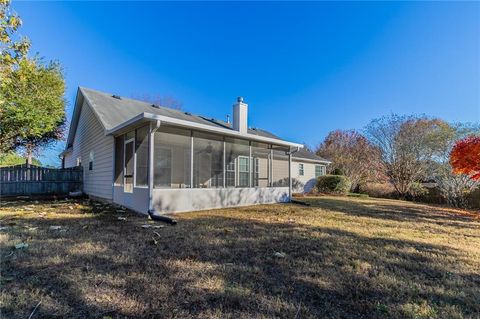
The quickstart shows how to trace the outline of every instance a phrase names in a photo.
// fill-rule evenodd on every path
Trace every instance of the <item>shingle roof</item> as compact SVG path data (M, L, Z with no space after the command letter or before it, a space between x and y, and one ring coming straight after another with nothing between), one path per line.
M88 101L90 105L94 110L105 130L110 130L127 121L141 113L148 113L160 115L201 124L233 130L231 124L224 121L192 114L188 112L155 105L147 102L122 97L116 98L111 94L87 88L81 87L80 91ZM248 134L249 134L281 140L284 140L272 133L262 129L256 128L248 128ZM304 149L294 154L293 158L302 158L317 161L327 161ZM67 147L73 142L73 136L74 132L69 132ZM74 118L71 123L75 125L75 117L80 115L74 113ZM76 129L73 125L70 129Z
M312 152L311 152L305 148L302 148L297 152L293 154L293 158L296 159L304 159L314 161L329 163L331 161L328 161L328 160L318 156Z
M182 120L229 129L233 129L230 123L212 118L192 114L183 111L160 106L154 106L150 103L142 101L121 97L120 99L116 98L111 94L98 91L82 87L81 90L88 100L95 111L106 130L109 130L143 112L166 116ZM282 139L277 136L265 130L254 128L249 128L248 133L250 134L278 139Z

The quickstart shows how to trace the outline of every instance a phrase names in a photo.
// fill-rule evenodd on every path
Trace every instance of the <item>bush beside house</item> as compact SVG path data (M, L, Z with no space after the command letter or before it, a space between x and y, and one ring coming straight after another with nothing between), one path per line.
M350 191L351 183L346 176L338 175L326 175L324 176L320 176L317 178L317 182L316 186L318 191L323 193L327 193L346 194Z

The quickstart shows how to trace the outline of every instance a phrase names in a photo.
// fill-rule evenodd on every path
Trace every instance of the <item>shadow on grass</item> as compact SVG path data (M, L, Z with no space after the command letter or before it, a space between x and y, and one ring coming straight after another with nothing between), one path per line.
M304 199L314 208L319 208L330 209L355 216L403 222L424 222L433 223L442 226L464 227L471 228L479 228L478 222L473 224L474 218L467 216L463 216L453 212L453 209L424 205L420 206L409 202L398 201L377 199L357 199L349 202L342 198L322 197L310 198ZM427 206L430 211L425 211Z
M464 256L446 246L421 243L414 241L364 237L355 233L326 227L313 227L284 222L274 223L228 216L229 211L234 215L234 210L226 210L224 214L203 214L181 217L178 226L153 230L138 227L145 219L130 215L127 222L118 222L114 215L99 215L92 219L72 218L53 222L67 227L66 233L48 231L52 221L47 219L28 220L39 230L33 233L21 226L11 230L10 237L29 241L30 247L2 260L1 278L11 278L2 284L2 315L8 318L27 317L34 305L42 299L42 304L36 312L35 318L69 317L78 318L110 316L115 317L211 317L226 318L248 317L315 318L354 318L407 317L419 314L442 317L457 315L474 318L480 314L477 297L480 293L480 278L477 267L467 271L457 264ZM242 210L254 217L258 209L254 207ZM2 252L9 250L9 241L1 241ZM275 252L284 252L285 258L274 257Z

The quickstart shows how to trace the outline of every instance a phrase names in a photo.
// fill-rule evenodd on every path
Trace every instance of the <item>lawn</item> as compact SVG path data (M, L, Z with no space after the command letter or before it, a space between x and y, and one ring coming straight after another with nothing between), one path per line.
M119 211L110 206L86 201L30 202L2 203L0 209L1 283L1 318L27 318L34 311L32 318L123 318L127 317L180 318L372 318L394 317L415 318L480 318L480 220L475 213L399 201L362 198L320 197L304 199L312 205L279 204L178 214L176 226L142 228L142 225L161 225L129 212ZM28 247L13 249L18 243L26 243Z

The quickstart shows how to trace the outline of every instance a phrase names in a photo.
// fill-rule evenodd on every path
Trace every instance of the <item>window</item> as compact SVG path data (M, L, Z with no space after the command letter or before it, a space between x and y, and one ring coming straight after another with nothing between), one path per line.
M322 176L326 174L326 170L325 166L321 165L315 165L315 177L317 177Z
M249 187L249 157L243 156L239 156L238 159L238 186L241 187Z
M89 156L89 170L93 170L94 155L94 151L92 151L94 150L90 151Z
M223 187L223 166L224 146L223 137L199 132L193 132L193 179L195 188L210 188Z
M122 135L120 136L115 138L115 175L114 184L117 185L123 185L123 172L124 166L123 168L124 154L124 136Z
M76 162L76 166L81 166L82 162L81 161L81 157L77 157Z
M298 169L299 167L298 175L300 176L304 176L304 165L303 163L299 163Z
M154 135L154 187L159 188L186 188L191 187L190 175L191 167L191 132L188 130L165 126L161 126Z
M136 167L135 182L135 186L148 186L148 140L149 126L145 126L136 130L135 146L136 150Z
M225 151L226 173L226 187L249 187L250 183L249 177L250 175L250 167L249 163L250 153L250 149L249 142L245 140L230 138L225 138Z

